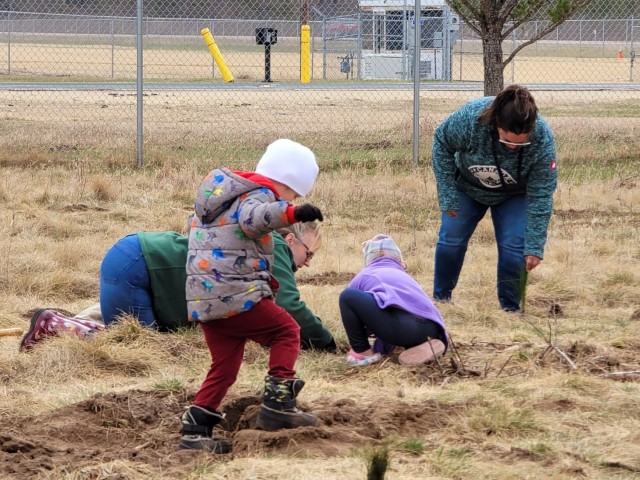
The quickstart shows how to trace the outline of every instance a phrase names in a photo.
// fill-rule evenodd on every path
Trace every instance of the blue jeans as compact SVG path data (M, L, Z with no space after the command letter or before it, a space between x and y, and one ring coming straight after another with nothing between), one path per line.
M117 316L124 314L133 314L143 326L156 327L156 320L153 308L150 279L146 264L142 252L138 236L134 234L120 239L107 253L103 259L100 271L100 305L103 318L106 325L117 321Z
M418 318L404 310L393 307L382 309L378 306L373 294L352 288L346 288L339 297L339 305L343 324L351 346L355 352L360 353L370 348L368 336L370 332L384 342L390 344L409 348L423 343L429 338L442 338L444 333L439 325L431 320Z
M501 308L508 311L519 311L521 296L519 286L525 268L524 249L524 241L527 213L527 201L524 195L513 196L497 205L489 207L476 201L458 189L459 208L457 217L451 218L444 211L435 254L434 300L451 301L452 290L456 287L463 264L468 242L479 222L490 207L498 251L497 282L498 297Z

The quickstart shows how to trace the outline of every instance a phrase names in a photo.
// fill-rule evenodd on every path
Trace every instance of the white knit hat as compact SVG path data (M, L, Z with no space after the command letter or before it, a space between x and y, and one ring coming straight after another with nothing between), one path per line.
M306 196L311 190L315 182L319 169L313 152L307 147L288 139L278 139L269 145L256 167L256 172L272 180L279 182L288 187L302 197Z
M399 248L391 237L382 234L378 234L368 241L364 242L363 250L365 266L368 266L371 262L380 257L388 257L394 259L404 267L404 264L401 252Z

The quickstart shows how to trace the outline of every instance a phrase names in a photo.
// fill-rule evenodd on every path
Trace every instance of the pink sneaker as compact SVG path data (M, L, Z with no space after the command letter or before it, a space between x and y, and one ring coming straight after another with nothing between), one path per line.
M398 358L399 363L405 365L417 365L431 362L442 355L445 350L445 346L442 341L435 339L430 339L428 341L414 347L408 348L401 353Z
M365 356L359 353L357 353L351 349L348 354L346 359L349 366L364 366L378 362L382 359L382 355L379 353L375 353L369 356Z
M29 351L38 342L42 339L49 336L57 336L57 334L50 324L50 322L54 315L52 311L45 309L39 309L32 316L29 330L27 332L22 339L20 346L20 351Z

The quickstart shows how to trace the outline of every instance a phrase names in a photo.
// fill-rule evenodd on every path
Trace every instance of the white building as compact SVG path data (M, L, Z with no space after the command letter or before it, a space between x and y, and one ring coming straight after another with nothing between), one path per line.
M358 7L363 14L361 64L361 79L395 79L406 80L412 78L415 43L415 0L358 0ZM459 18L443 0L425 0L421 2L420 29L420 75L423 80L450 80L452 51L459 28Z

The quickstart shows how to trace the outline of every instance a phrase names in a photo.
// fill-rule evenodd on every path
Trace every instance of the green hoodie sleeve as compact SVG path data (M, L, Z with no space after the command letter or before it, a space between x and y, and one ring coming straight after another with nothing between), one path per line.
M275 298L276 304L282 307L294 318L301 328L300 334L302 345L308 347L325 348L332 342L333 338L331 334L324 326L319 318L315 316L301 299L295 279L293 269L294 265L292 252L286 244L282 236L274 232L273 236L274 242L274 261L272 273L280 285Z

